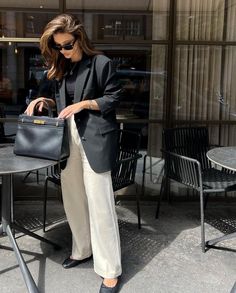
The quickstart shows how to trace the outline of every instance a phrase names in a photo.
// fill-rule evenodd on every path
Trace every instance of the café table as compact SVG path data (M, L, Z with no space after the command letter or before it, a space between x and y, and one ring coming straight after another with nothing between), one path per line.
M58 161L47 160L29 157L20 156L16 156L13 152L13 145L2 144L4 145L0 145L0 176L2 176L1 215L2 221L0 227L0 235L5 234L8 236L12 247L14 251L27 288L29 293L38 293L39 291L29 270L24 260L16 241L14 235L13 237L12 229L22 232L25 234L52 245L57 249L61 248L56 244L43 237L40 236L18 225L14 222L13 215L13 175L17 173L21 173L26 172L33 171L49 167L58 164Z
M221 167L228 169L232 171L236 171L236 147L232 146L234 147L220 147L214 148L208 151L206 155L209 160L213 163ZM217 238L208 241L207 244L209 246L213 246L219 242L222 241L234 238L236 237L236 232L232 232L234 233L227 234Z

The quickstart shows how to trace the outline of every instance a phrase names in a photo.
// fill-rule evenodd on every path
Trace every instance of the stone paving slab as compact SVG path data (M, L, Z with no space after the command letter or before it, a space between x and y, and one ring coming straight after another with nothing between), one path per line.
M204 293L230 293L236 279L236 239L230 240L220 244L223 249L210 249L205 253L201 253L200 242L200 225L198 208L200 204L196 201L190 202L174 202L171 206L164 202L162 206L159 220L154 219L155 209L155 202L142 202L141 208L142 214L142 229L138 231L135 202L122 201L117 208L121 238L123 271L122 284L120 292L127 293ZM102 279L93 272L93 260L69 270L62 269L61 263L70 254L71 240L70 230L65 218L61 202L53 200L49 202L48 215L49 231L44 234L41 227L42 223L42 206L41 202L20 201L15 203L15 217L18 223L27 227L39 234L46 237L62 246L62 250L56 251L49 245L17 232L17 241L29 268L39 288L41 293L98 293ZM13 252L12 252L7 237L1 237L0 244L0 253L0 293L23 293L27 291ZM236 229L235 218L236 202L213 201L208 203L206 231L208 239Z

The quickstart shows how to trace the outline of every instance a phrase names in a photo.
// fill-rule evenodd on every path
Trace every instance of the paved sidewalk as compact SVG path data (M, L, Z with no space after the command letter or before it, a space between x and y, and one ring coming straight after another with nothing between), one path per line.
M138 231L135 203L123 200L117 208L121 238L123 271L122 284L120 292L125 293L202 293L230 293L236 280L236 239L219 244L225 248L223 250L211 249L204 254L200 247L200 225L198 211L199 201L176 201L171 206L164 202L162 206L159 220L154 219L155 209L155 202L142 202L142 229ZM42 220L42 202L17 201L15 207L15 216L19 224L23 225L61 245L63 249L56 251L49 245L27 236L17 235L17 241L29 268L39 288L41 293L98 293L102 279L94 273L92 260L72 269L66 270L62 268L61 263L70 254L71 240L69 227L65 219L63 209L60 202L54 200L49 202L48 219L50 230L44 235L41 228ZM11 250L7 237L2 237L1 242L0 253L0 293L23 293L27 291L14 254ZM236 231L235 202L215 201L209 201L207 212L207 235L208 239L229 231Z

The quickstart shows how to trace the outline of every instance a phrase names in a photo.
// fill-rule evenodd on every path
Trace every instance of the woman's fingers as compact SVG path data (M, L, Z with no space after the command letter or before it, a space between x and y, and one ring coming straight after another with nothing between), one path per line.
M70 109L66 108L65 109L61 111L58 117L59 118L66 119L72 116L73 115L73 111L70 111Z
M82 102L81 102L68 106L61 111L58 117L59 118L61 118L66 119L70 117L74 114L78 113L83 109L82 104Z
M37 111L41 112L43 111L44 102L42 99L40 103L40 99L37 99L35 100L30 103L25 111L26 114L31 116L33 115L35 110L39 110Z
M43 110L44 103L42 102L38 104L38 111L40 112L44 111Z

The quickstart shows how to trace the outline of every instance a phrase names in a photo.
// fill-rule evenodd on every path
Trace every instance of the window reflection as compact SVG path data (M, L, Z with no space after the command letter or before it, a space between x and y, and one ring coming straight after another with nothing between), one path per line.
M12 103L12 84L11 79L6 76L1 72L0 73L0 102L3 103L8 103L6 104Z
M40 2L37 0L20 1L18 0L1 0L0 3L0 7L9 8L14 8L12 9L19 8L23 8L30 9L28 8L35 9L42 9L40 10L49 9L58 9L59 7L59 1L57 0L49 0L51 1L44 0L40 0Z
M94 31L94 35L95 39L100 40L144 40L152 38L152 34L150 29L152 21L152 15L136 15L132 14L128 15L118 15L114 14L106 15L102 15L94 15L94 22L98 24L98 30Z
M0 68L0 103L4 103L6 106L6 112L9 111L13 114L17 115L25 109L26 105L26 100L28 96L30 90L34 90L37 94L37 87L40 80L45 69L45 65L39 50L38 44L16 43L12 42L11 44L5 43L0 46L0 61L1 59Z
M37 38L41 36L44 27L48 22L50 20L57 14L53 13L39 13L33 12L29 13L9 11L1 13L2 17L0 19L0 37L30 37Z
M166 66L165 59L167 46L161 46L153 44L153 40L168 40L168 32L169 1L138 1L134 0L108 1L103 0L99 1L92 0L84 1L80 0L72 1L68 0L63 2L68 12L77 15L84 25L89 37L93 42L95 46L111 58L119 79L125 90L125 94L118 110L118 115L126 119L140 119L147 120L151 117L158 118L163 116L163 101L165 94ZM5 111L7 115L17 115L25 109L27 100L37 94L37 90L40 78L45 68L40 52L38 43L34 43L35 39L41 36L44 26L58 13L57 9L60 1L41 1L42 8L38 7L39 3L30 0L27 4L27 10L24 11L25 4L20 4L10 0L4 1L0 5L17 8L2 11L0 17L0 38L5 38L0 44L0 71L4 78L3 83L8 90L2 91L0 95L0 103L5 103ZM142 146L146 147L147 139L147 124L144 123L125 125L142 133ZM6 38L12 38L11 43L6 42ZM154 108L158 103L158 113ZM15 38L22 38L18 43ZM164 62L160 61L164 55ZM158 46L163 48L155 50Z

